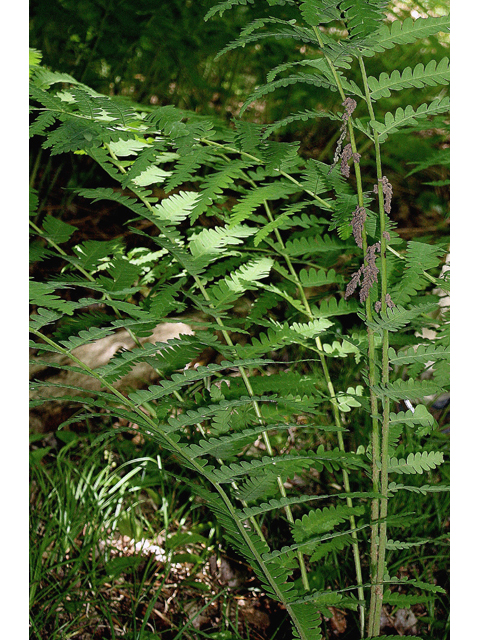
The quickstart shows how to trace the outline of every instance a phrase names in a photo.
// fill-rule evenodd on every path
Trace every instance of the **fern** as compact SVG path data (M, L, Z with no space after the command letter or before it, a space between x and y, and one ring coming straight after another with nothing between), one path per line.
M345 0L340 3L340 8L345 17L346 25L349 31L351 41L362 41L378 29L379 24L383 19L386 2L381 0L369 0L365 2L361 0Z
M402 21L398 20L393 21L390 25L381 25L376 32L372 33L367 40L363 43L362 52L363 56L372 56L394 47L399 44L409 44L440 32L448 32L450 19L448 15L445 16L437 17L419 18L415 20L409 17Z
M127 102L100 95L69 76L41 68L35 55L31 71L32 135L42 137L42 146L50 155L84 153L106 178L105 186L79 189L75 194L94 202L107 199L132 217L128 223L136 235L135 249L120 240L76 239L77 227L47 214L38 227L40 194L31 192L32 260L57 259L62 273L31 284L31 329L38 365L93 378L103 390L85 394L80 384L32 381L34 407L62 392L61 402L81 402L92 416L116 415L136 424L141 434L158 445L166 464L179 464L191 472L192 489L214 514L227 542L249 563L267 595L279 601L291 619L295 638L320 640L321 616L337 605L358 611L361 636L378 637L383 586L391 583L386 566L390 556L426 541L388 539L387 530L399 522L390 513L389 502L408 492L423 495L447 490L443 484L403 485L390 481L393 474L427 474L441 466L445 454L426 444L437 424L424 403L406 411L394 410L394 401L422 401L443 391L448 379L449 338L443 325L431 345L416 337L422 328L444 323L434 287L448 288L448 281L440 273L445 248L421 241L404 242L395 231L395 197L387 176L383 176L380 148L392 135L428 128L448 111L448 98L433 93L424 104L382 111L383 99L398 91L440 87L448 82L448 60L442 59L368 76L365 59L447 29L448 18L409 19L384 24L384 1L268 0L283 12L251 22L220 54L271 39L292 39L306 47L308 58L281 62L244 101L239 114L277 90L303 87L339 94L341 105L330 111L308 108L266 125L237 119L228 125L169 105L140 113ZM300 143L268 139L283 126L325 117L340 130L331 140L338 145L328 160L301 157ZM107 364L94 369L80 360L81 348L121 330L127 331L135 346L117 352ZM324 570L334 555L351 553L356 573L344 589L311 589L307 569L315 564L315 581L329 579ZM145 341L159 322L179 322L186 312L194 333L154 344ZM138 363L148 364L158 377L148 388L120 391L120 384ZM386 593L383 602L408 606L437 592L429 585L407 583L427 595ZM296 491L292 479L297 475L337 489L335 494L310 495ZM275 549L270 546L269 523L281 513L286 518L285 537ZM214 5L205 17L218 19L229 9L254 3L249 0L231 0ZM351 492L350 476L363 483L368 474L371 490ZM369 563L362 562L363 533L371 532ZM213 355L209 365L194 365L206 348ZM318 436L313 447L303 445L312 433ZM361 276L360 302L352 293ZM353 376L345 384L338 365ZM369 581L362 577L367 563L372 567ZM324 508L315 508L318 499L329 501ZM101 302L101 314L88 308ZM422 379L426 366L434 375ZM366 626L366 601L371 610ZM362 183L375 185L367 192Z
M280 79L264 85L255 90L244 103L239 114L241 116L251 103L259 99L281 87L286 87L295 84L304 83L319 87L327 88L335 91L334 85L330 81L315 74L307 74L299 73L299 74Z
M369 76L368 82L371 93L371 99L376 100L381 97L390 97L391 91L400 90L407 87L414 87L421 88L425 86L434 86L440 84L448 84L449 78L449 60L445 56L438 64L433 60L428 63L426 67L421 63L417 64L413 70L408 66L400 73L397 69L390 74L382 73L378 79Z
M422 363L426 363L433 360L449 358L450 352L447 347L441 347L437 348L435 344L431 345L419 345L417 349L412 347L407 349L406 353L397 354L394 349L390 348L389 351L389 357L391 364L397 365L408 364L414 364L418 362Z
M400 379L391 383L376 385L372 386L372 391L376 394L384 396L395 400L406 399L415 399L424 397L433 394L440 393L443 391L435 382L428 380L422 380L416 381L412 379L405 381Z
M385 119L383 124L375 121L370 124L378 133L380 142L384 142L389 135L398 132L399 128L409 125L413 125L418 123L419 119L423 119L433 115L447 112L449 109L449 98L437 98L429 104L424 103L415 110L411 105L408 105L405 110L401 107L398 107L394 114L387 112L385 115ZM425 124L424 128L428 127Z
M232 215L229 221L230 226L234 226L248 218L253 211L267 200L285 198L293 193L298 192L298 188L286 182L279 182L258 186L245 195L232 209Z
M371 321L367 321L367 325L377 332L384 330L395 332L406 326L408 324L415 318L422 314L426 314L436 309L437 305L434 303L427 303L420 305L418 305L410 309L406 309L399 305L399 306L381 313L381 317Z
M421 453L419 452L415 454L411 453L406 459L391 458L388 468L390 473L413 474L420 474L435 468L443 462L443 452L427 452L425 451Z
M300 520L296 520L293 530L293 536L296 542L302 542L314 536L330 531L339 523L349 519L350 515L361 515L363 512L363 507L353 507L340 506L336 507L327 507L322 510L319 509L311 511Z

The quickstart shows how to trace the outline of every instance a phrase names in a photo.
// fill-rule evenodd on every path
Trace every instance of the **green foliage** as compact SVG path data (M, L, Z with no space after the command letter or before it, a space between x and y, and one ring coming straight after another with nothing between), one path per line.
M132 254L121 241L86 239L74 244L77 227L48 215L39 227L31 221L38 258L54 256L63 263L61 275L31 283L33 346L57 357L52 367L93 377L104 387L94 397L81 398L86 406L133 422L142 436L154 442L167 459L189 471L194 491L216 517L227 542L250 564L267 594L281 603L292 619L294 636L306 640L320 637L320 614L339 604L359 609L363 634L366 584L379 584L372 592L368 635L379 635L379 614L375 601L386 577L384 551L399 552L420 541L386 540L387 502L415 488L388 483L388 474L420 474L437 469L445 455L411 438L412 432L424 439L433 433L436 422L423 404L412 413L392 412L392 401L421 399L442 392L449 349L444 335L433 345L419 344L414 332L430 326L439 308L436 292L444 249L426 242L401 240L390 217L392 190L387 177L373 172L374 195L363 192L362 177L369 166L356 150L355 130L374 143L375 170L380 166L380 145L407 126L430 128L429 117L447 112L448 99L440 95L419 106L398 106L394 113L378 108L393 91L437 86L447 83L447 59L367 76L363 59L444 29L446 20L435 18L383 25L384 1L294 2L269 0L269 6L294 11L300 22L273 16L252 21L221 54L270 38L295 40L310 50L314 47L323 58L305 61L310 71L273 79L294 64L277 65L267 80L248 96L238 114L275 91L306 84L340 95L336 109L327 116L340 130L332 164L302 157L298 143L267 139L279 127L317 114L310 109L272 124L265 131L258 122L235 121L229 128L213 119L168 106L144 111L115 98L103 96L65 75L33 67L31 86L33 121L30 135L43 137L42 148L51 155L84 154L102 172L106 186L81 187L76 194L94 202L108 200L126 215L139 245ZM348 546L353 548L357 599L311 590L303 556L326 565ZM94 369L83 362L73 350L119 330L126 329L136 346L116 354L107 365ZM293 478L337 478L345 490L321 510L308 505L319 496L295 495ZM158 344L141 343L159 322L177 321L187 308L195 332ZM273 516L284 512L293 543L272 550L256 518ZM158 380L147 388L120 392L115 385L139 363L148 363ZM362 579L358 532L371 528L374 575ZM314 447L283 450L291 426L313 430L319 439ZM335 357L351 358L354 375L344 386L331 372ZM372 491L351 493L349 477L371 468ZM211 7L206 18L220 19L226 11L248 0L233 0ZM350 415L365 425L362 445L349 440ZM91 302L99 302L115 316L94 319L84 311ZM368 122L351 118L357 99L368 112ZM82 387L62 381L69 402ZM205 365L193 363L207 348L216 354ZM436 366L434 380L419 377L428 362ZM33 382L37 406L47 382ZM358 63L362 80L346 76ZM360 302L351 294L361 279ZM405 602L386 592L393 603ZM299 567L302 582L292 578ZM425 484L418 492L436 491ZM364 522L371 505L372 522ZM349 35L338 38L339 26ZM348 133L350 148L341 144Z

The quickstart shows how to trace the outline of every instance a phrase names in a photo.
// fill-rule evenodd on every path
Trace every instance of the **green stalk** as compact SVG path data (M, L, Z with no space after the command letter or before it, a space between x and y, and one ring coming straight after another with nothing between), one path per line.
M372 449L372 488L375 493L379 493L380 487L380 469L381 465L380 440L380 427L378 419L378 400L371 390L376 383L376 351L373 330L367 326L368 350L368 369L370 393L370 406L372 425L371 439ZM373 498L371 508L372 527L371 540L371 576L376 575L378 562L377 540L379 535L377 522L380 516L379 499ZM357 186L358 202L360 207L364 207L363 190L359 163L354 163L354 168ZM331 60L326 56L327 61L335 78L342 100L345 101L345 94L341 85L340 79ZM350 117L347 124L353 153L357 153L356 141L353 127ZM373 316L371 295L369 291L365 304L367 322L371 322ZM367 240L365 226L362 230L362 247L365 259L367 251Z
M387 528L386 519L388 511L388 459L389 418L390 400L386 395L382 400L383 410L380 475L380 490L381 496L379 517L381 521L379 529L378 542L374 541L372 532L372 548L377 551L375 572L372 577L373 588L369 616L369 635L374 636L380 634L380 621L383 598L383 580L385 568L385 557L387 537ZM381 311L385 314L386 308L387 280L387 271L386 252L387 248L386 227L386 219L382 181L382 171L380 145L378 133L374 129L374 140L377 176L379 208L380 236ZM389 380L389 363L388 356L389 338L387 329L382 331L382 383L387 384ZM366 102L371 121L375 121L375 117L363 58L359 56L358 58L364 86Z
M367 325L368 351L368 369L370 393L370 405L372 424L371 440L372 444L372 488L375 493L379 493L380 484L380 457L380 431L378 417L378 400L371 390L376 381L376 357L374 333ZM371 543L371 576L377 575L378 559L377 541L379 533L377 522L380 516L379 499L373 498L371 509L372 524ZM359 163L354 162L354 168L356 180L359 207L364 207L363 190ZM329 57L325 55L326 60L331 70L343 102L346 97L341 82L334 65ZM349 117L347 124L353 153L358 153L352 122ZM366 313L367 321L372 321L372 302L370 292L366 300ZM365 259L367 249L367 240L365 226L362 230L362 247ZM318 28L314 27L319 46L323 48ZM361 633L364 634L364 617L362 617ZM371 635L370 630L371 615L369 615L369 627L368 634ZM383 219L382 238L383 242L384 221ZM383 301L386 296L382 295ZM364 610L360 612L364 615ZM382 274L386 273L385 269Z

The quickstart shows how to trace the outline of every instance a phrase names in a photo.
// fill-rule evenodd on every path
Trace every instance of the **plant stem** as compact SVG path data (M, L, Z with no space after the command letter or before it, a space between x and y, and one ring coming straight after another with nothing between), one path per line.
M381 495L379 517L381 521L378 533L378 548L372 532L372 548L376 556L376 563L375 572L372 577L373 588L369 616L369 635L374 636L380 634L380 622L383 597L383 580L385 568L385 557L387 537L388 489L388 463L389 417L390 401L387 395L382 398L383 412L381 446L380 491ZM386 253L387 247L386 218L382 179L381 153L378 132L374 128L374 138L378 191L380 231L380 262L381 284L381 310L384 314L386 310L387 278L387 270ZM388 356L389 338L387 330L382 330L382 384L388 384L389 378L389 363ZM359 56L358 58L364 86L366 102L371 121L375 121L375 117L363 58Z

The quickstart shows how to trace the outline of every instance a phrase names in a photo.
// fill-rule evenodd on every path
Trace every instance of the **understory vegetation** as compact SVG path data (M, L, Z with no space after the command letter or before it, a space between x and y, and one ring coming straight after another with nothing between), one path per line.
M445 2L388 3L380 0L227 0L223 2L171 2L162 14L154 4L85 2L81 13L72 2L32 3L30 66L31 126L30 230L31 374L31 638L92 639L350 639L404 636L433 640L449 638L449 454L448 17Z

